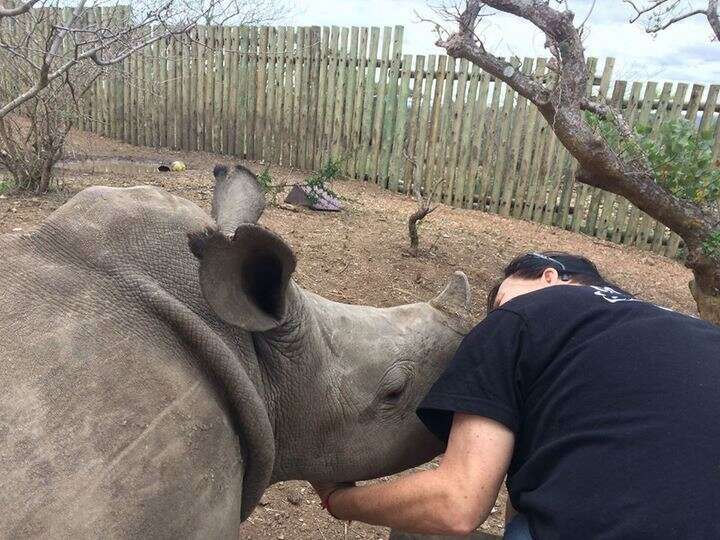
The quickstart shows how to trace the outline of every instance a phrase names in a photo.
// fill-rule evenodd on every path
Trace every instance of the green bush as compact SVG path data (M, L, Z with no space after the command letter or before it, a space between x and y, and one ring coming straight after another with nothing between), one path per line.
M720 172L713 159L713 137L711 133L698 133L690 122L685 119L662 123L656 138L651 138L651 129L645 126L636 128L639 144L647 156L653 168L658 182L676 196L703 205L716 203L720 197Z
M333 158L331 157L320 169L312 173L306 180L306 185L311 189L307 197L315 204L319 199L318 191L320 190L335 198L340 198L335 192L331 190L327 183L332 180L339 178L342 173L343 160L339 158Z
M713 159L713 135L709 133L698 133L691 122L682 119L663 122L656 134L652 135L652 128L648 126L635 126L635 140L629 140L622 138L614 124L588 112L586 116L588 122L608 143L617 153L630 160L643 157L647 158L655 174L656 181L677 197L692 201L703 206L716 204L720 198L720 170Z

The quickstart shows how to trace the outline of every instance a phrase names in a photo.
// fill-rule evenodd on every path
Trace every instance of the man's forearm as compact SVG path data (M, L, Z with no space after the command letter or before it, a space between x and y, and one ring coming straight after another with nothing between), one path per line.
M356 520L406 531L425 534L468 535L489 515L510 462L514 443L514 435L507 427L491 419L457 412L454 417L448 445L439 468L407 475L395 481L359 487L343 488L332 493L333 485L316 485L316 490L329 505L329 509L339 519Z
M391 482L341 489L332 494L330 501L330 510L338 519L363 521L372 524L387 526L408 532L428 534L465 534L479 525L478 518L463 510L463 501L456 491L452 494L449 487L456 484L450 482L440 474L439 470L417 472Z

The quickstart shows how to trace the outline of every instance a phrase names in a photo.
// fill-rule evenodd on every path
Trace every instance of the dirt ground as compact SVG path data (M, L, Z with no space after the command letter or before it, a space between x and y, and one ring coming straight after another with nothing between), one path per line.
M406 219L416 206L411 199L359 181L336 180L332 188L344 198L345 210L340 213L297 212L271 205L260 222L278 232L293 248L300 262L294 278L305 288L339 302L387 306L430 299L441 290L454 270L462 270L469 276L474 298L473 313L478 320L483 316L485 293L505 262L518 253L530 250L565 250L589 256L614 281L644 299L688 313L696 313L687 285L691 275L681 264L646 251L624 247L550 227L478 212L442 206L421 225L421 251L416 258L408 254ZM233 163L233 158L202 153L184 153L136 147L82 133L74 133L69 157L108 160L105 167L78 164L63 173L60 189L41 197L8 193L0 195L0 233L28 231L79 190L90 185L127 186L152 183L209 209L212 193L212 167L217 163ZM372 539L387 539L388 530L352 523L346 537L343 525L324 514L308 485L302 482L285 482L269 488L260 506L242 527L241 537L249 540ZM180 158L188 164L188 171L181 173L146 172L143 162L155 164ZM504 493L483 529L497 534L502 531ZM275 183L291 183L305 178L301 171L270 167ZM259 173L263 164L245 161L245 165ZM126 166L117 159L132 159L140 164Z

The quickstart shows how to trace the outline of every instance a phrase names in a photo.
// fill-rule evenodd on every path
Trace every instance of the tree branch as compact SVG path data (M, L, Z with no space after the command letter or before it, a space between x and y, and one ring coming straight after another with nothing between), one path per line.
M715 35L716 39L720 40L720 16L718 13L718 0L709 0L706 9L692 9L688 11L680 11L681 2L678 0L652 0L647 5L639 7L633 0L623 0L635 11L635 15L630 19L630 23L634 23L644 16L648 16L650 20L646 23L646 33L656 34L666 29L675 24L692 17L702 15L706 17Z
M651 32L654 33L664 30L676 23L691 17L698 15L705 15L708 13L704 10L695 10L677 16L671 19L665 23L652 29Z
M673 2L670 8L666 8L666 11L674 9L679 4L679 0L656 0L651 1L650 5L639 9L633 0L624 0L624 4L625 3L629 5L635 10L636 14L633 18L630 19L630 23L634 23L644 15L651 12L661 6L666 4L671 1Z
M7 8L0 6L0 18L9 17L13 17L21 15L30 11L31 8L41 0L31 0L13 8Z

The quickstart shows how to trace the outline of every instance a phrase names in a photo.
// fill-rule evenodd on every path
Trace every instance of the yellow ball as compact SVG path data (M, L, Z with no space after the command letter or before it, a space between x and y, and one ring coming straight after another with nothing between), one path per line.
M187 167L185 163L181 161L173 161L170 166L170 170L174 172L183 172L187 170Z

